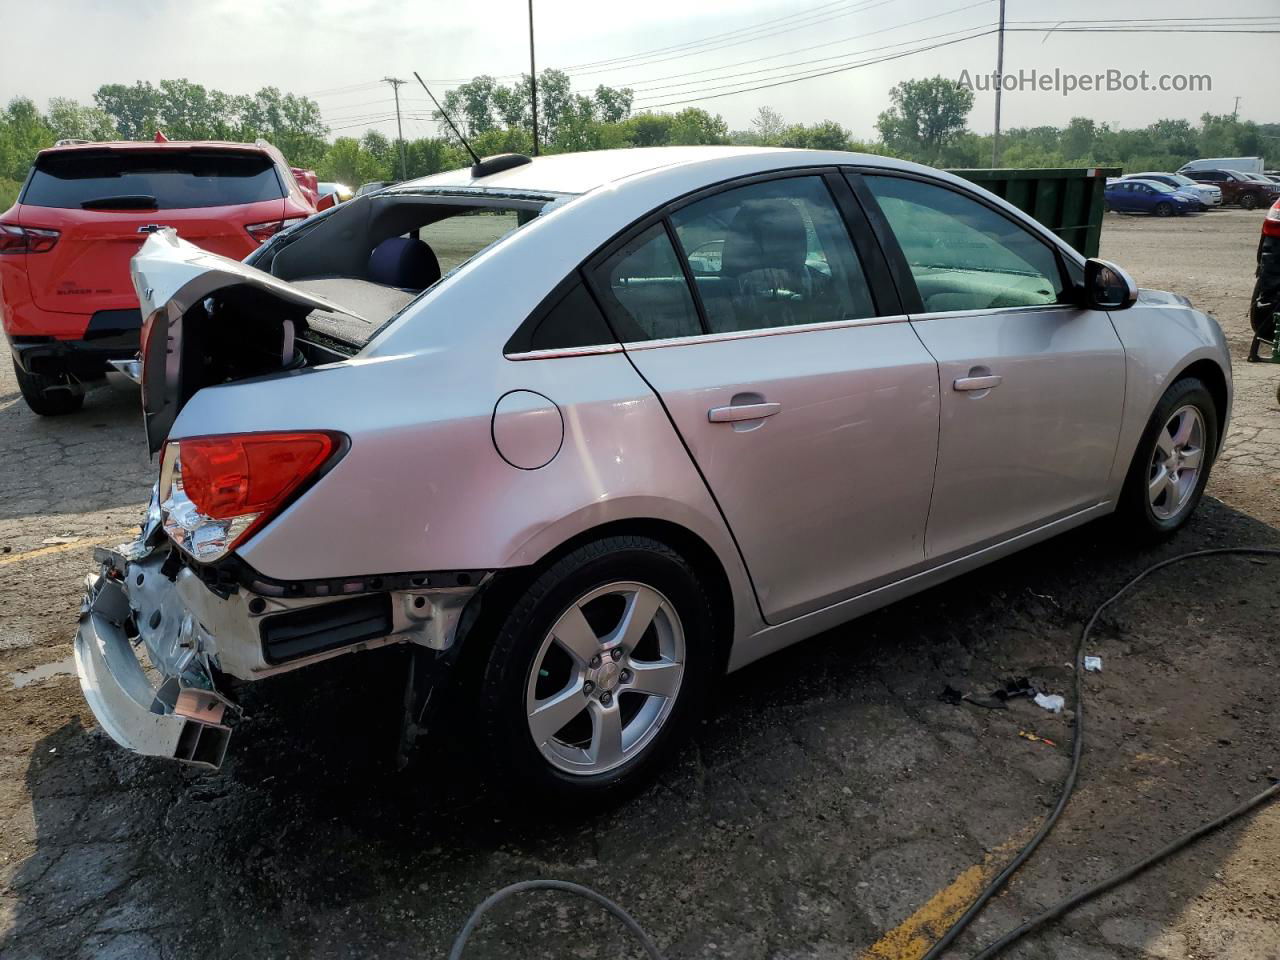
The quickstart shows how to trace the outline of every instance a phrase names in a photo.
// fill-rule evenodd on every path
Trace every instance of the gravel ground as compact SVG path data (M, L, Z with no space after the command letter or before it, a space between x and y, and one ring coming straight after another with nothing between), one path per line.
M944 686L983 693L1016 676L1034 676L1066 693L1071 646L1089 612L1127 578L1157 559L1209 545L1280 543L1280 422L1274 396L1280 368L1246 364L1245 310L1261 213L1223 211L1176 221L1107 216L1102 253L1128 266L1142 283L1183 292L1225 324L1236 356L1237 402L1228 448L1197 518L1174 541L1154 549L1119 540L1106 524L1091 525L777 655L731 677L695 741L654 788L622 808L587 819L540 815L483 786L484 758L446 740L412 776L394 774L383 744L397 695L395 650L339 661L251 689L227 765L214 776L124 754L95 729L66 663L89 541L115 539L133 523L151 479L132 389L102 388L76 418L42 422L24 409L8 370L0 374L0 551L0 834L0 955L9 958L441 957L471 906L501 884L535 876L585 881L626 904L672 958L915 958L1046 814L1067 766L1070 719L1018 701L1005 712L939 701ZM1280 657L1280 561L1225 559L1191 562L1163 572L1102 620L1094 646L1105 669L1086 678L1090 729L1080 790L1056 832L952 954L961 957L1031 914L1262 789L1280 765L1274 679ZM1026 958L1280 958L1280 804L1258 812L1009 952ZM579 903L541 894L498 909L473 942L469 957L554 956L600 958L638 955L611 923Z

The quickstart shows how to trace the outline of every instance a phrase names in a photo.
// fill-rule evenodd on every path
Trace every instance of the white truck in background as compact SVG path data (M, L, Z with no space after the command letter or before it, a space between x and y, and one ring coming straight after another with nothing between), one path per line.
M1182 166L1177 172L1185 174L1189 171L1202 170L1226 170L1257 174L1263 174L1265 166L1264 158L1259 156L1253 157L1229 157L1207 158L1190 161Z

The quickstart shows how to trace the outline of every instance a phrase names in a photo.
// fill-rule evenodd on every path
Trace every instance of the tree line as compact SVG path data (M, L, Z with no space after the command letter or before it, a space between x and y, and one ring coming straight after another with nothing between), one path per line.
M146 140L161 129L170 139L269 140L281 149L292 165L314 169L321 179L350 183L400 179L402 155L409 178L467 165L468 157L452 135L395 141L376 130L332 139L315 100L268 86L246 95L231 94L182 79L101 85L88 106L67 98L51 98L43 112L31 98L15 97L0 113L0 211L12 203L37 151L61 139ZM877 117L875 138L860 140L834 119L811 124L788 123L777 111L762 105L746 129L731 130L721 116L693 106L673 113L633 111L633 90L599 85L589 95L572 91L569 74L549 68L538 74L539 146L544 153L636 146L712 144L749 144L856 151L889 155L945 167L986 167L991 163L991 137L967 129L974 93L941 76L904 81L889 90L889 106ZM1205 114L1195 124L1185 119L1160 119L1142 128L1116 128L1086 117L1073 117L1067 125L1012 128L1001 135L1001 167L1118 166L1128 170L1171 170L1200 156L1266 156L1270 167L1280 167L1280 124L1243 121L1232 115ZM482 75L447 92L443 104L480 155L533 150L530 86L528 75L510 85Z

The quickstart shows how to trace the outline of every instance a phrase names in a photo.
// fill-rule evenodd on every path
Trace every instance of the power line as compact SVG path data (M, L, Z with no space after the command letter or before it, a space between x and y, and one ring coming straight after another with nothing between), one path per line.
M821 17L807 22L764 31L752 36L745 36L723 42L718 41L665 56L653 58L648 56L628 58L637 61L626 66L649 66L752 43L810 27L889 4L896 0L864 0L860 5L835 15ZM617 64L595 67L571 67L563 68L565 72L577 76L583 76L614 72L619 68Z
M644 109L650 110L668 106L675 106L781 86L821 77L829 76L880 63L894 60L990 35L996 32L996 28L988 28L969 35L879 57L864 61L832 68L808 72L798 76L740 88L721 93L706 92L679 100L656 103L642 104ZM711 87L709 91L718 90L722 87Z
M857 35L793 50L785 53L765 56L711 68L631 83L622 83L617 85L633 89L643 83L710 72L795 54L856 40L938 19L951 14L965 11L991 3L997 0L978 0L978 2L959 7L928 17L924 17ZM747 71L737 74L706 78L706 80L664 85L638 91L642 97L657 90L694 85L699 83L779 70L810 64L842 59L870 51L858 50L844 53ZM871 51L920 42L935 37L913 38L913 39L870 49ZM946 36L975 28L968 27L936 36Z

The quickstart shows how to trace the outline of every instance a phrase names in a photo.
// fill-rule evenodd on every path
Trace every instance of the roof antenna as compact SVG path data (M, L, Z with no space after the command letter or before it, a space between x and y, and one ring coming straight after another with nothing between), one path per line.
M413 74L432 100L441 116L443 117L477 166L481 164L481 159L472 148L449 116L421 78L416 70Z

